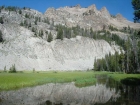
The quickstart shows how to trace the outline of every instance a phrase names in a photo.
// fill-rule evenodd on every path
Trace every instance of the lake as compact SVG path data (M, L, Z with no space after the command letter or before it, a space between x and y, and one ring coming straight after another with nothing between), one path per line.
M71 83L62 83L64 84L56 83L57 84L52 83L34 87L30 87L17 90L7 91L0 92L0 105L140 105L140 88L139 81L137 85L127 84L127 81L121 81L121 83L119 83L109 78L105 75L96 75L97 81L95 85L82 87L76 87L73 82Z

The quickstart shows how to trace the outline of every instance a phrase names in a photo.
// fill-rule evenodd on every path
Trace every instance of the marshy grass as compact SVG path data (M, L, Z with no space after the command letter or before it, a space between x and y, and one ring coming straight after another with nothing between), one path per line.
M39 85L40 85L48 83L62 83L71 82L73 81L77 83L78 85L78 81L85 79L86 79L93 77L94 79L94 73L92 72L56 72L58 73L50 72L40 72L36 73L30 72L22 72L24 73L19 72L17 73L0 73L0 91L7 90L16 89L24 87Z
M132 78L130 77L136 78L140 78L140 74L132 74L118 73L109 73L108 76L109 76L115 80L119 82L123 79L128 78Z
M87 86L92 85L96 83L96 78L92 77L87 78L81 79L75 81L75 85L79 87Z
M39 85L50 83L62 83L71 82L75 82L75 85L79 87L94 84L96 83L96 77L94 77L98 74L105 74L114 79L118 81L125 78L130 77L140 78L140 74L123 74L119 73L103 72L96 72L90 71L84 72L80 71L68 72L53 72L55 71L47 72L40 72L24 71L25 72L9 73L1 72L0 75L0 91L7 90L19 89L20 88Z

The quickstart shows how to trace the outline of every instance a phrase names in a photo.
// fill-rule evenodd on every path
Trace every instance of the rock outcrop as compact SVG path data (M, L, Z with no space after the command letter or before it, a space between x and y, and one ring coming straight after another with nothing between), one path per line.
M33 68L40 71L43 70L83 70L92 69L95 58L101 58L110 53L114 54L116 49L117 50L119 49L115 46L110 46L106 41L102 40L94 40L89 38L85 38L80 36L77 36L76 38L66 39L62 40L64 41L58 40L53 41L50 43L46 42L48 41L31 36L34 34L31 32L23 28L19 28L19 35L9 39L9 41L5 42L2 44L0 44L0 68L2 71L6 65L7 70L8 69L14 64L16 65L17 70L33 70Z
M124 27L132 26L130 27L133 28L138 29L140 26L140 24L134 24L134 23L129 21L122 16L121 14L117 14L115 17L111 17L110 13L109 12L106 7L104 7L100 10L97 10L96 6L94 5L92 5L86 8L84 8L78 7L79 8L73 7L67 7L55 9L53 7L53 11L54 12L50 11L50 8L46 11L44 15L49 18L54 20L56 24L60 23L65 25L69 27L75 26L78 25L82 27L83 28L93 28L93 30L100 30L104 27L102 26L107 26L111 25L119 29L122 29Z

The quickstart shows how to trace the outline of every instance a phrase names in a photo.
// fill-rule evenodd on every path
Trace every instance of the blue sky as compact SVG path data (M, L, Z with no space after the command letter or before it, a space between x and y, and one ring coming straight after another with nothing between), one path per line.
M79 4L83 7L87 7L93 4L95 4L98 10L100 10L104 5L107 8L110 13L110 14L115 15L118 13L120 13L126 18L131 21L133 21L133 9L131 3L132 0L1 0L0 3L0 5L11 6L25 7L29 7L33 9L35 9L43 13L45 12L47 8L52 7L58 8L60 7L69 6L73 6Z

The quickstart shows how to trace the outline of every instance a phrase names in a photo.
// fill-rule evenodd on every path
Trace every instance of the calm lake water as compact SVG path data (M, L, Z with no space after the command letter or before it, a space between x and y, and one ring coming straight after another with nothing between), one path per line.
M54 84L53 83L49 84L43 85L30 88L24 88L19 90L13 91L9 91L5 92L5 91L0 93L0 105L140 105L140 86L139 84L135 85L131 85L125 84L128 82L125 82L119 83L111 79L104 75L100 76L101 75L97 75L97 81L96 85L83 87L81 88L75 86L74 83L72 83L58 84L60 83Z

